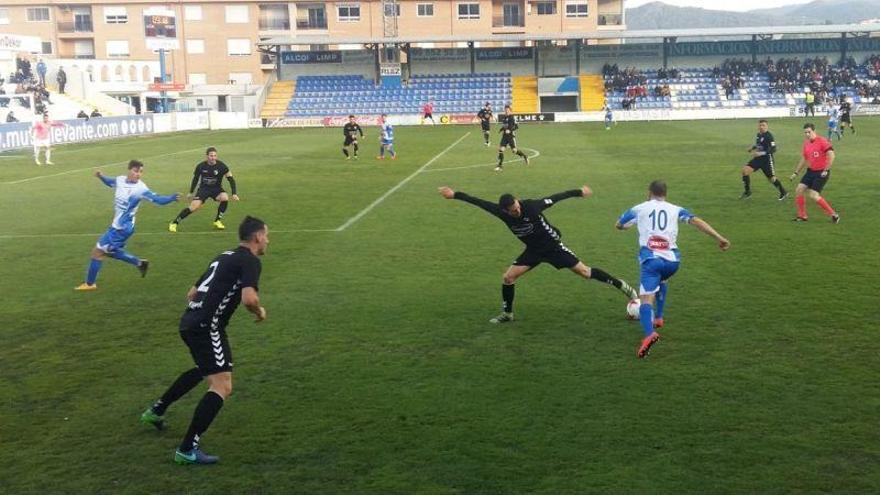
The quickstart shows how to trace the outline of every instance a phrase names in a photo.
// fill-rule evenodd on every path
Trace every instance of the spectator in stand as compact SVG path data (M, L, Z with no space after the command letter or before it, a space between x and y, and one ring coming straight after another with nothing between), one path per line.
M807 91L805 95L805 106L804 110L805 116L810 115L815 116L815 95L811 91Z
M18 120L14 115L14 112L10 110L6 117L6 123L14 123L19 122L19 118Z
M46 83L46 76L48 68L45 62L41 59L39 59L37 64L36 69L39 79L40 85L45 87Z
M87 121L89 120L89 116L84 110L80 110L78 114L77 113L76 118L83 119L84 119Z
M63 68L64 67L59 67L58 72L56 77L56 81L58 85L58 90L59 94L65 94L65 86L67 82L67 76Z
M4 108L8 107L9 100L10 99L5 96L6 92L1 83L0 86L0 107Z
M102 114L98 112L97 108L94 108L90 115L91 118L98 118L102 117Z

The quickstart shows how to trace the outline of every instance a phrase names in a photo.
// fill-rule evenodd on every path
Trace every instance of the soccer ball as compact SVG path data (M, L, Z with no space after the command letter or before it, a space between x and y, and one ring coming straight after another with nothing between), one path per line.
M626 307L627 318L633 320L638 319L640 315L640 311L641 301L638 299L634 299L629 301Z

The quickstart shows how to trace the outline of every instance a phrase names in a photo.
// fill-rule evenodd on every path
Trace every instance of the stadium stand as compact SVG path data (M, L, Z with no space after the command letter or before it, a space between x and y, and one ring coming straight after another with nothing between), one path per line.
M352 113L362 115L374 115L382 113L397 114L418 114L423 104L431 100L435 101L435 113L475 113L488 101L496 108L501 108L512 99L511 78L509 73L479 73L471 74L414 75L402 88L389 88L378 86L371 80L359 75L325 76L299 76L296 80L294 96L287 105L285 116L292 117L337 116Z

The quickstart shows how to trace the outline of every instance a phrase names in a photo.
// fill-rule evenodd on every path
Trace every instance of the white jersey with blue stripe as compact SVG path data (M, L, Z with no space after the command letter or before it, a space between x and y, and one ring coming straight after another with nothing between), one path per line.
M115 187L114 207L115 211L112 226L115 229L128 229L133 228L135 221L135 217L141 200L145 198L152 201L155 196L149 189L144 182L139 180L135 183L128 182L127 176L119 176L115 178Z
M382 125L382 140L388 142L392 142L394 139L394 132L393 127L390 123L386 122Z
M830 126L831 126L835 125L838 121L839 117L839 111L836 107L831 107L828 111L828 122Z
M633 207L625 212L619 219L620 225L636 224L639 231L639 257L640 263L650 259L659 258L675 262L680 261L680 254L677 246L678 222L690 222L694 215L684 208L663 200L652 199Z

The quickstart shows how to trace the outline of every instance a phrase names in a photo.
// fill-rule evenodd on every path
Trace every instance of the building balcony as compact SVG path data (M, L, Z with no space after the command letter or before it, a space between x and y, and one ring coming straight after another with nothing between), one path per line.
M260 19L259 24L259 31L289 31L291 25L289 20L285 19L268 20Z
M91 37L93 33L93 24L91 20L84 20L80 19L75 21L59 21L57 24L57 30L60 36L67 37Z
M493 32L524 32L525 24L525 16L521 14L517 15L499 15L493 15L492 22Z
M260 62L262 70L272 70L276 69L276 61L275 57L264 53L260 54Z
M617 13L599 13L597 17L598 28L608 30L621 30L626 29L626 25L624 23L624 15Z

